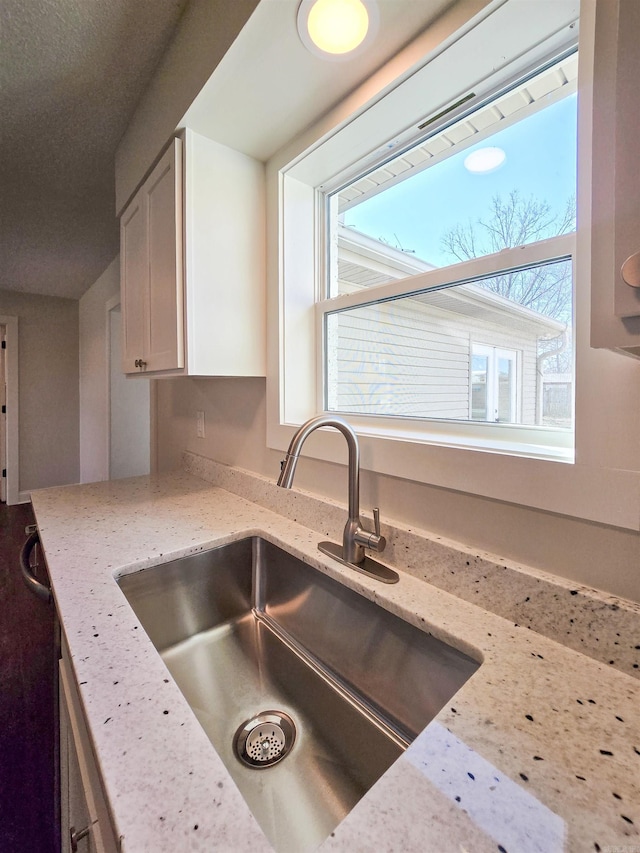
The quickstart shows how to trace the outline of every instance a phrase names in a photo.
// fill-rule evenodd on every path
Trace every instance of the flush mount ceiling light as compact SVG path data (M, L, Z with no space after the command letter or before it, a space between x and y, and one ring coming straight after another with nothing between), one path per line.
M297 24L299 35L305 47L317 56L334 59L350 58L372 39L377 21L377 9L372 0L302 0L298 9Z
M506 154L503 149L496 147L484 147L471 152L464 160L464 167L470 172L474 174L479 174L492 172L499 168L506 160Z

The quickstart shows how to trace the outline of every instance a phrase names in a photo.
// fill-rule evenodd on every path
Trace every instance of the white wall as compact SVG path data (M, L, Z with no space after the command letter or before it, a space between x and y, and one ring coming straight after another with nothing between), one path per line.
M79 308L80 347L80 482L89 482L150 473L150 381L145 379L125 379L121 366L120 327L121 317L119 305L120 287L120 268L118 255L103 274L81 298Z
M34 489L79 482L79 437L78 302L73 300L0 290L0 315L18 316L19 381L19 491L26 492Z
M183 378L157 381L157 415L158 469L162 471L172 470L181 467L183 450L188 449L213 459L271 476L273 470L279 470L279 456L266 449L265 426L265 378ZM196 411L205 411L205 439L196 438Z
M570 518L525 507L363 471L361 481L363 515L370 517L371 507L380 505L382 519L392 519L539 569L640 602L640 536L635 532ZM177 379L158 381L158 470L169 470L181 467L181 450L186 449L223 463L236 466L277 480L282 454L266 447L266 395L264 379ZM347 467L305 458L298 465L294 488L299 488L347 503ZM196 437L196 414L197 410L205 411L206 435L203 440Z
M81 483L109 479L108 411L108 379L107 302L120 294L119 256L117 256L101 276L79 301L80 355L80 472Z

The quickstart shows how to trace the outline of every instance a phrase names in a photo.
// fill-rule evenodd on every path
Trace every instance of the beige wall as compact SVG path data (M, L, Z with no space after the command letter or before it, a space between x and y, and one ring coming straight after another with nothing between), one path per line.
M163 471L180 468L182 451L186 449L216 460L270 476L279 466L279 455L267 449L265 434L265 379L261 378L182 378L162 379L157 382L157 420L158 470ZM196 438L196 411L205 411L205 439Z
M78 302L74 300L18 293L0 290L0 315L18 316L19 372L19 486L21 493L44 487L74 483L79 481L79 435Z
M364 471L362 477L362 513L369 516L371 507L379 504L382 518L413 526L545 571L640 602L640 536L634 532L578 520L527 508ZM282 454L266 448L266 395L264 379L179 379L158 381L158 459L160 471L180 467L182 450L186 449L226 464L233 465L276 479ZM299 464L294 487L346 502L346 467L306 459ZM196 413L199 409L205 411L206 435L203 440L196 437Z
M119 256L117 256L101 276L79 301L79 321L80 381L79 400L80 479L83 483L109 479L108 409L108 381L107 302L120 294Z

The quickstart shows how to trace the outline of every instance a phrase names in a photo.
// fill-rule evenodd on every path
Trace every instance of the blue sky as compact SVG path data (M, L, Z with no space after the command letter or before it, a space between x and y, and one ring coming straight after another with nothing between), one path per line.
M494 195L506 196L516 188L523 197L535 196L538 200L547 202L561 215L569 198L575 193L576 157L576 99L574 95L538 112L467 149L354 207L345 214L345 224L406 251L412 250L417 257L439 266L450 262L450 258L442 252L441 239L444 233L459 221L463 224L487 216ZM470 152L486 146L501 147L506 153L506 161L494 173L472 174L464 168L463 161Z

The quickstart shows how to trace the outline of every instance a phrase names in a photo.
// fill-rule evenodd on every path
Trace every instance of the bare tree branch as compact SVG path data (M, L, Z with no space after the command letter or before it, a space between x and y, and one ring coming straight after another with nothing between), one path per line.
M442 248L453 260L462 261L516 247L569 232L575 229L576 196L568 199L562 214L554 213L549 203L531 196L523 199L518 190L513 190L505 197L494 195L488 216L463 225L459 223L445 233L441 241ZM570 262L557 262L529 269L509 272L476 283L504 297L570 325L572 313L572 273Z

